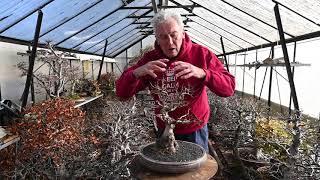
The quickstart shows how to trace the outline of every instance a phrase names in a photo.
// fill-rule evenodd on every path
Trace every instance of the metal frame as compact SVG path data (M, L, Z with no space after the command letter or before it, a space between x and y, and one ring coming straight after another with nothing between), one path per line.
M140 41L141 41L150 35L147 35L149 34L145 35L132 43L124 49L122 51L118 52L110 57L114 58L118 55L122 53L124 51L128 49Z
M104 0L100 0L95 3L86 8L73 16L67 19L59 24L48 30L40 35L40 38L54 30L59 27L73 19L77 17L83 13L90 9L98 4Z
M100 80L101 72L104 61L106 50L108 43L107 39L106 41L105 39L105 45L104 50L102 56L102 60L101 60L98 74L97 80L99 81Z
M227 60L227 58L225 54L225 50L222 35L220 38L222 50L224 55L224 59L227 70L229 73L229 66Z
M289 80L290 87L291 91L291 94L296 112L300 111L299 110L299 106L296 91L294 82L293 77L293 75L291 71L290 62L287 49L286 43L283 30L280 14L279 8L277 2L274 8L277 23L280 39L280 44L281 44L285 62L287 73Z
M289 43L296 42L308 39L317 38L315 37L320 37L320 31L315 31L317 32L314 32L306 34L300 36L296 36L292 38L284 39L284 41L287 45ZM248 51L259 49L260 49L264 48L278 45L280 42L281 41L277 41L269 43L253 46L248 48L235 51L231 52L227 52L226 55L229 55L243 52ZM220 56L222 56L222 54L217 55Z
M30 87L32 79L33 73L34 64L36 56L36 54L38 43L40 32L42 22L43 14L41 10L39 10L38 13L37 23L36 25L32 49L31 54L29 61L29 65L27 75L25 86L22 97L22 103L21 107L23 108L27 105L27 101Z
M129 39L126 39L126 40L119 43L115 45L111 46L111 44L112 44L120 39L120 38L114 40L108 43L110 44L107 46L111 47L110 46L113 48L124 42L125 42ZM124 36L120 37L123 38L127 36L132 34L132 30L130 33L126 34ZM101 50L103 48L100 48L96 50L93 52L95 53ZM136 30L138 29L133 29L133 31ZM111 49L107 50L107 53L109 50ZM139 32L138 30L137 33Z
M254 35L268 42L272 42L271 41L260 35L250 30L239 24L234 22L235 21L230 20L227 18L226 18L219 14L206 7L200 5L198 5L202 8L215 15L235 25ZM194 3L194 4L198 4L192 0L188 0Z
M36 8L26 15L20 18L16 21L4 28L0 31L0 35L1 34L12 27L28 17L37 11L41 9L47 5L54 1L55 0L48 0L47 2L43 4Z
M121 9L122 9L122 7L126 6L124 5L121 6L114 10L110 12L104 16L94 22L78 31L75 33L69 36L55 44L57 46L62 43L73 37L78 34L84 31L94 25L103 20L114 13Z
M91 36L83 41L72 47L72 49L74 49L79 46L85 42L86 42L91 39L102 33L107 30L116 25L122 21L128 18L126 17L128 16L125 17L120 20L119 20L111 25L107 27L95 34ZM146 12L145 12L142 16L151 12L152 11L148 11ZM131 15L134 14L140 10L136 10L138 11L135 11L129 15ZM130 24L134 24L134 23L136 20L132 23Z

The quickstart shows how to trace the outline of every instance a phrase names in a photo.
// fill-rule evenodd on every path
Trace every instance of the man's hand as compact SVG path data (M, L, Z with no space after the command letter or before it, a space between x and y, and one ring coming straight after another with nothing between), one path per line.
M151 77L155 78L157 77L156 72L165 72L166 70L167 65L166 62L170 61L167 59L157 59L159 60L151 61L147 63L142 66L139 67L133 71L134 76L137 78L139 78L148 75L153 76Z
M205 78L206 74L204 70L189 63L181 61L178 61L173 63L175 72L176 74L176 78L187 79L191 78L189 77L194 77L200 79L201 79Z

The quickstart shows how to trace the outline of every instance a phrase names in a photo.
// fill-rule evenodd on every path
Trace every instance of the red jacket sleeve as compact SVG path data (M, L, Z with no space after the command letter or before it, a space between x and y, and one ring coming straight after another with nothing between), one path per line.
M234 94L235 86L235 80L234 76L229 73L224 67L222 63L220 62L216 56L216 55L209 51L208 52L206 59L207 63L207 68L204 68L206 75L204 82L205 85L213 92L219 96L226 97L231 96Z
M139 91L145 88L145 86L142 80L135 77L133 73L134 70L140 66L144 64L144 59L142 58L137 64L131 67L124 71L120 77L116 82L116 95L122 99L127 99L131 97Z

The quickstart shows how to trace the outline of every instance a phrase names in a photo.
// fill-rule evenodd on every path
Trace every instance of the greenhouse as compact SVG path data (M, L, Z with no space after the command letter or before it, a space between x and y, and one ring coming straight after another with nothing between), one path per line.
M320 75L319 51L320 45L320 2L315 0L206 0L28 0L1 0L0 5L0 179L320 179L320 87L317 79Z

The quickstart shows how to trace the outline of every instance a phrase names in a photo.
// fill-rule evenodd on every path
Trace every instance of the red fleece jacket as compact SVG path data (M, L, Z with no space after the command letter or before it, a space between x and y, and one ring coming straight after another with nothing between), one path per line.
M175 61L182 61L190 63L204 70L206 74L206 78L200 80L193 77L183 81L179 79L176 80L180 86L188 84L192 86L193 91L192 98L187 99L188 103L187 107L181 107L169 113L172 118L176 119L187 113L189 109L192 114L199 120L186 124L177 124L174 130L176 134L186 134L191 133L201 128L207 123L210 116L210 108L206 91L206 87L219 96L226 97L234 94L235 84L235 79L223 66L216 56L216 55L206 48L200 45L192 43L186 32L185 37L182 44L181 49L177 57L170 59L168 66ZM145 64L150 61L166 58L159 46L155 42L155 49L146 53L138 62L137 64L127 69L116 82L116 92L117 96L126 99L131 97L139 91L144 89L150 85L150 81L155 82L153 81L161 82L163 76L158 76L156 80L150 76L138 79L133 74L134 69ZM158 127L160 128L164 128L164 124L161 120L157 119Z

